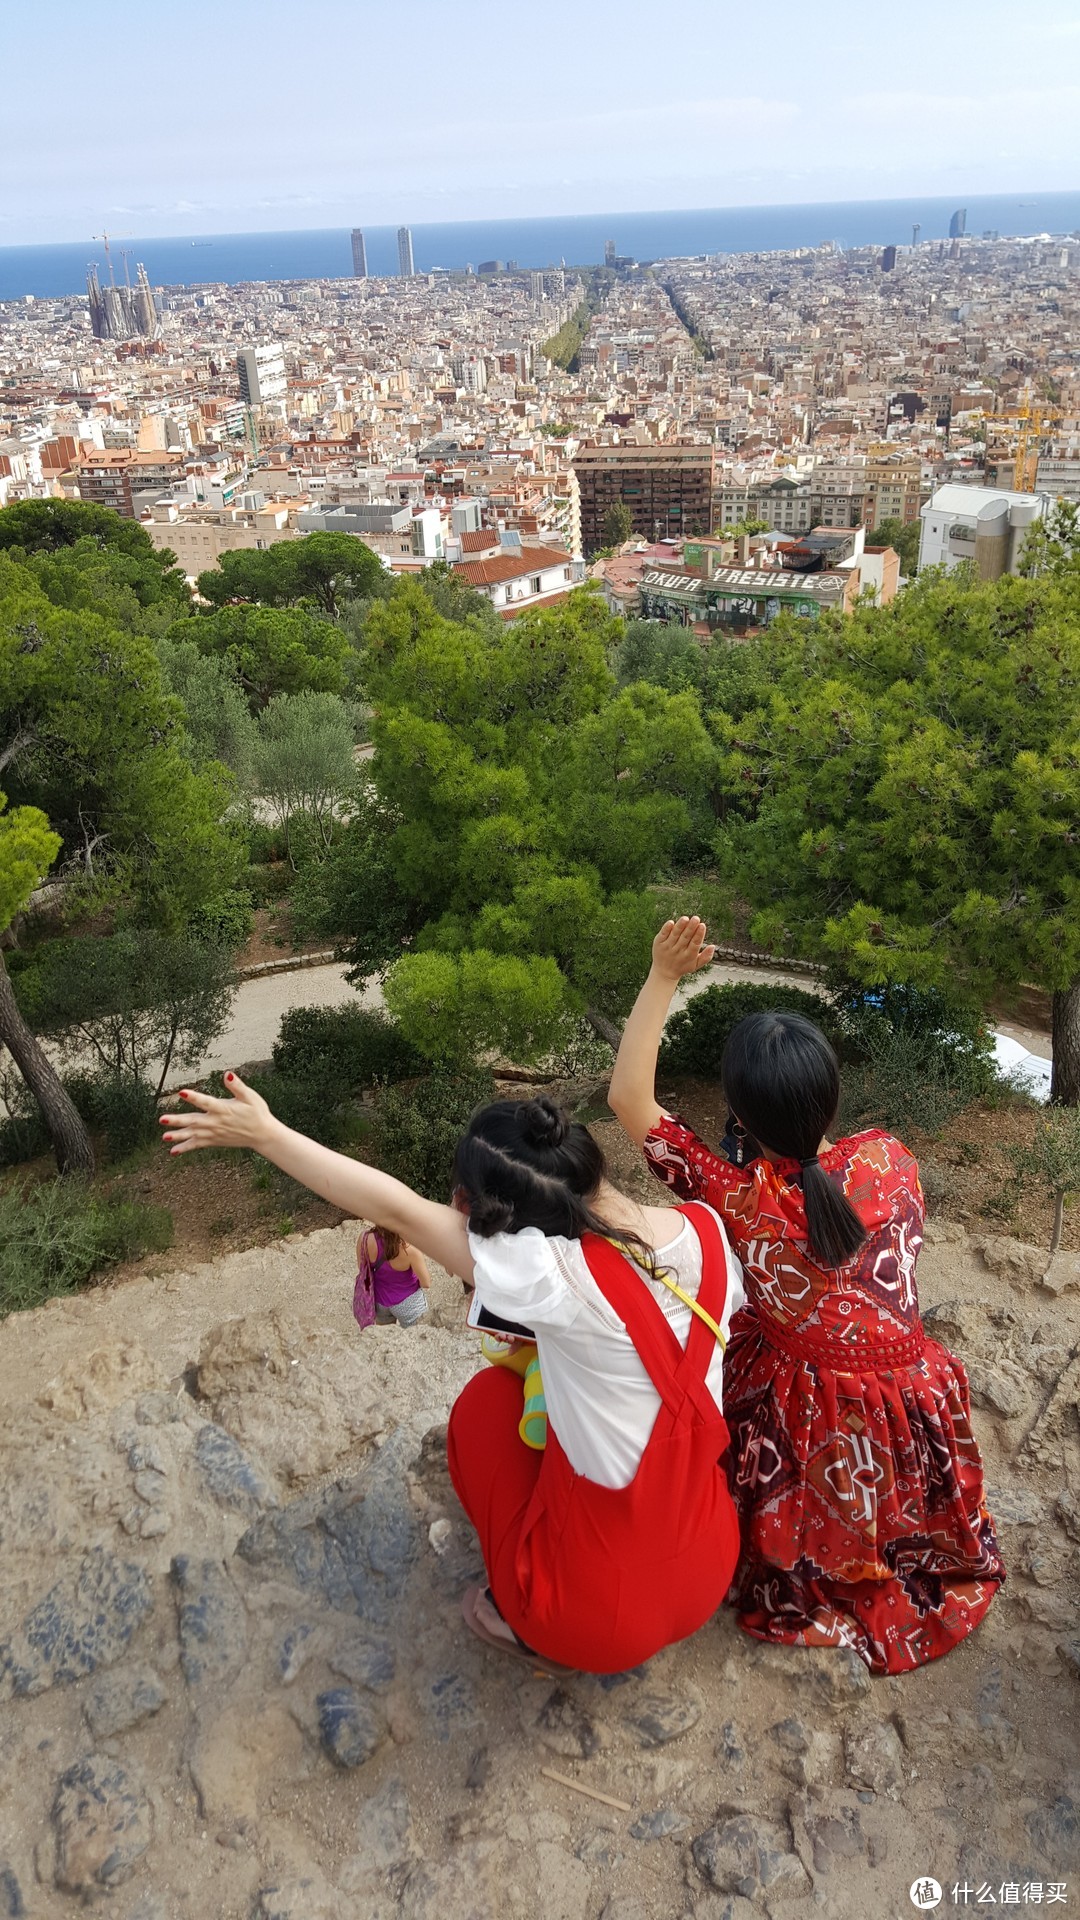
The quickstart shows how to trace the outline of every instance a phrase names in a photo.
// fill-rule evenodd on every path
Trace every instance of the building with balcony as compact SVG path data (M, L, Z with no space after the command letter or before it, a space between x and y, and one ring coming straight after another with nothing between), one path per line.
M621 502L629 510L633 534L649 540L708 534L711 530L714 465L713 448L666 443L647 445L623 443L581 446L574 458L573 467L580 491L581 538L586 553L603 545L603 523L608 510Z

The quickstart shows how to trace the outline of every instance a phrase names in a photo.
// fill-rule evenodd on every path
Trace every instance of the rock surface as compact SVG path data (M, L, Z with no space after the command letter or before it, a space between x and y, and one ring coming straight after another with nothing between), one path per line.
M987 1403L975 1416L1011 1579L978 1632L948 1660L898 1680L872 1678L852 1650L785 1648L747 1640L726 1611L691 1641L624 1675L551 1679L473 1642L460 1621L460 1592L481 1570L476 1544L449 1487L441 1422L477 1356L457 1321L459 1290L436 1272L432 1325L356 1335L348 1315L348 1231L228 1260L172 1291L152 1282L59 1304L0 1326L0 1376L14 1383L18 1406L0 1416L0 1919L62 1920L88 1909L121 1920L566 1920L849 1920L907 1911L914 1878L1050 1881L1076 1876L1079 1785L1070 1729L1080 1672L1077 1636L1080 1440L1072 1359L1080 1331L1077 1296L1051 1297L1004 1253L993 1268L953 1231L933 1237L919 1270L931 1331L1017 1393L1018 1413Z

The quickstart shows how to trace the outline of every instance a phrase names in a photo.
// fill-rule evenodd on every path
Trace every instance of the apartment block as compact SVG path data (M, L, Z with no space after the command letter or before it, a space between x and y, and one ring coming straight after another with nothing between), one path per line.
M623 444L583 446L572 461L580 492L581 537L586 552L603 544L602 524L609 509L621 501L630 512L633 533L648 540L707 534L711 529L714 464L713 448L673 444L647 445Z
M138 518L143 497L171 487L182 475L186 457L183 452L128 449L94 450L81 454L74 472L80 498L94 504L111 507L125 518Z

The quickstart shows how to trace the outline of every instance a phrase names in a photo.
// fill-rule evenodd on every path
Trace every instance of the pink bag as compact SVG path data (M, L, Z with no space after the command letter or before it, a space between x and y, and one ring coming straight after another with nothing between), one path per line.
M365 1329L375 1325L376 1319L373 1267L366 1254L362 1252L360 1268L356 1277L353 1298L353 1314L360 1328Z

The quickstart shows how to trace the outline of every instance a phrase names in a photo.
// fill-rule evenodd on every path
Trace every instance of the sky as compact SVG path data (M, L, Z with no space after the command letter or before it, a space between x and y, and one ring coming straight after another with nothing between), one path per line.
M1080 188L1080 10L1074 0L983 0L978 9L931 0L874 8L848 0L774 0L766 10L727 0L546 0L539 8L492 0L413 0L398 9L375 0L189 0L170 10L133 0L63 0L21 5L3 7L4 85L0 110L0 246L78 240L100 232L146 236L711 207Z

